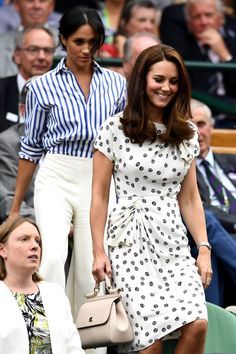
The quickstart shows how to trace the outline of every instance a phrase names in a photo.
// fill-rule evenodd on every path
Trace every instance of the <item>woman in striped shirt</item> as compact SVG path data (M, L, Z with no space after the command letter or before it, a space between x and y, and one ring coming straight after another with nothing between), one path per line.
M99 66L94 60L94 55L104 42L104 29L101 19L95 10L77 7L67 11L62 17L59 26L59 34L61 43L68 55L59 62L56 68L38 78L30 84L26 103L25 126L25 134L22 138L17 180L14 200L11 209L11 213L20 212L20 206L36 167L40 160L40 165L35 184L35 198L34 202L36 218L42 236L43 252L41 267L41 273L45 279L59 283L64 287L65 283L64 265L67 257L68 236L72 222L74 235L74 247L67 285L67 293L70 299L74 318L83 301L84 294L91 291L94 285L94 281L91 273L92 261L92 251L89 221L89 215L91 192L93 141L99 128L106 118L123 110L126 97L126 83L124 78L119 74Z

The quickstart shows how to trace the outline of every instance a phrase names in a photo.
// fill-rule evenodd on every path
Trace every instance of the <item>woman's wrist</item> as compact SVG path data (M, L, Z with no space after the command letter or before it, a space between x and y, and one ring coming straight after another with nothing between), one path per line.
M96 247L93 249L93 253L94 257L97 256L103 255L106 254L104 248L105 247Z
M207 248L210 252L212 248L209 242L207 241L202 241L198 243L197 242L197 247L198 251L199 249L205 247L203 248Z

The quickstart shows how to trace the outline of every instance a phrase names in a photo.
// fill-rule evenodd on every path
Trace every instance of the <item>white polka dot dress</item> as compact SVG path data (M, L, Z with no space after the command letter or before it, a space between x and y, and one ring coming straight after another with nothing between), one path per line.
M199 274L195 265L195 260L191 257L186 230L181 218L177 199L177 195L180 190L180 185L190 166L191 161L199 152L196 127L190 122L195 132L194 137L190 140L184 141L178 146L162 143L159 139L154 143L146 142L141 145L132 143L123 133L118 114L114 117L109 118L102 126L95 143L95 147L114 162L114 178L117 197L117 204L111 212L109 217L106 242L109 247L109 255L112 265L114 285L122 290L122 299L133 328L134 338L132 343L125 344L119 347L119 353L136 352L147 347L159 339L167 336L180 327L197 319L207 319L207 313L204 292ZM161 133L166 127L162 124L155 123L157 132Z

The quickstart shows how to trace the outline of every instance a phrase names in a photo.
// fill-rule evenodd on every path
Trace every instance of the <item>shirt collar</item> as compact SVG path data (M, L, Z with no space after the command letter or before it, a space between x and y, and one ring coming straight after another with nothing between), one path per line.
M209 150L205 158L204 159L204 160L209 161L207 162L211 165L210 166L214 168L214 157L213 152L211 148L209 148ZM201 163L203 159L201 158L199 156L196 160L197 166L198 167Z
M56 74L57 74L61 71L66 72L70 70L66 67L65 63L66 59L66 57L65 57L63 58L62 58L58 64L55 69ZM95 71L94 69L95 72L102 73L102 68L94 59L93 61L94 67Z
M20 73L18 71L17 78L17 85L19 94L20 94L26 82L26 81Z

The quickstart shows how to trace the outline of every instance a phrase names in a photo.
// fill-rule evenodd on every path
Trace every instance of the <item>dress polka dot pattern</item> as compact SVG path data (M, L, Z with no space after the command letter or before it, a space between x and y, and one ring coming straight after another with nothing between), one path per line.
M177 195L180 190L182 181L188 170L193 159L199 152L197 137L197 130L194 124L190 122L194 132L194 137L188 141L184 141L178 146L162 142L158 138L155 143L146 142L141 145L132 143L123 133L118 115L110 118L104 123L96 140L95 147L114 162L114 178L117 197L117 204L111 212L109 217L106 242L109 247L109 255L112 265L114 285L122 290L122 299L133 328L134 338L132 343L125 344L119 347L119 353L135 352L146 348L160 338L165 339L180 327L197 319L207 319L207 313L204 292L199 274L195 265L195 260L191 257L185 227L182 222L177 199ZM159 134L166 128L163 124L154 123Z

